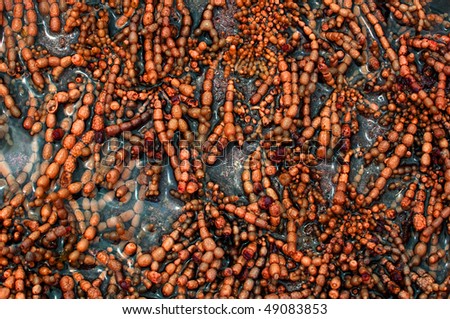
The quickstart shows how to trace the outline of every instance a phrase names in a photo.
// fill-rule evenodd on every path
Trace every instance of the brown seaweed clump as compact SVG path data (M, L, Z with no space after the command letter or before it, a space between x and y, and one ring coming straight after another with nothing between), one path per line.
M314 1L242 0L213 0L199 5L183 0L105 0L99 1L55 0L3 0L0 9L0 298L352 298L449 298L450 165L450 23L447 15L433 12L431 0L325 0L319 4Z

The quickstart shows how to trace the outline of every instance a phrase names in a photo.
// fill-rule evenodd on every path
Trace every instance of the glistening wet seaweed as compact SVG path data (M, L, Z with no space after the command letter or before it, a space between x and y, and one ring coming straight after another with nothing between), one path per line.
M448 148L450 72L450 24L441 1L366 0L284 1L145 1L7 0L0 2L0 199L0 298L448 298L449 277L450 155Z

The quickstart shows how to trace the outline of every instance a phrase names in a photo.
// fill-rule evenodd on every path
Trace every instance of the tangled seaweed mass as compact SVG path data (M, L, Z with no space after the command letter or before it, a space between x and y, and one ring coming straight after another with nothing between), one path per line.
M108 0L88 1L66 0L4 0L0 2L0 198L0 298L448 298L450 293L449 250L450 240L450 23L446 14L435 12L430 0L326 0L322 2L282 0L212 0L208 3L191 0Z

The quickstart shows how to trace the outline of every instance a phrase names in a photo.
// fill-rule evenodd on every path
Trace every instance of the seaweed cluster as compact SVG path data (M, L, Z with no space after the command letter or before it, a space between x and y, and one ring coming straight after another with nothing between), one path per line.
M449 260L450 202L450 22L447 15L435 11L431 0L333 0L315 1L249 0L196 2L180 0L2 0L0 10L0 298L432 298L448 298L450 286Z

